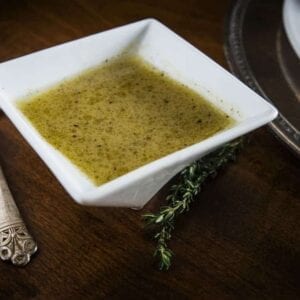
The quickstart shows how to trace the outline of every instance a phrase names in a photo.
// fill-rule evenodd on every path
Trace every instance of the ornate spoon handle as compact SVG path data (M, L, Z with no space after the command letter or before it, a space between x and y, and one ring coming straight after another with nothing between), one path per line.
M0 258L3 260L11 260L12 263L17 266L24 266L30 261L31 255L35 253L37 249L36 243L28 231L23 220L22 219L9 189L0 165Z

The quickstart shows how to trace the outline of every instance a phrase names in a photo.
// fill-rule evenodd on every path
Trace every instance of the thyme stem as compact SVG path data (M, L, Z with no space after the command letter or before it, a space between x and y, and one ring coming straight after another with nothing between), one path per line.
M171 264L173 253L169 247L168 244L172 236L172 232L175 227L175 222L178 217L189 210L192 202L194 202L204 183L208 178L216 176L218 170L229 162L234 160L237 153L243 144L244 138L242 137L226 144L221 148L194 162L183 170L180 174L179 182L171 187L170 192L166 199L167 201L167 205L161 207L157 213L147 213L142 216L147 227L154 227L155 231L154 238L157 242L154 254L155 257L158 261L160 270L168 270Z

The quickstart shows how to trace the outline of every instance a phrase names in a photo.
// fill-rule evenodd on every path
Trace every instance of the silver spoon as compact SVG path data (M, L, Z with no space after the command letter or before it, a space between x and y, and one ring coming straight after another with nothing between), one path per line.
M35 241L29 233L21 216L10 191L5 178L0 165L0 260L10 260L14 265L19 266L24 266L30 262L31 257L37 250L37 245Z

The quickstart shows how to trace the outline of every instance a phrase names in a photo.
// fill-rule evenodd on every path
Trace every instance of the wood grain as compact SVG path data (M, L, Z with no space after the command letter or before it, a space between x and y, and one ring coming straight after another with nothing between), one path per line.
M143 231L140 214L148 209L154 209L162 202L168 187L164 188L142 212L125 209L109 208L87 208L75 204L2 112L0 112L0 161L17 204L28 226L38 241L39 253L27 267L20 269L4 263L0 263L0 299L68 299L73 298L102 299L155 299L159 298L174 299L300 299L300 243L299 162L272 135L266 128L260 129L253 134L249 145L243 150L237 162L231 165L214 180L207 185L190 213L180 220L171 245L176 254L173 266L168 273L160 273L154 268L152 260L153 243ZM0 62L110 28L147 17L156 17L221 64L225 65L222 46L223 20L229 5L228 1L177 1L158 1L74 0L70 1L2 0L0 4Z

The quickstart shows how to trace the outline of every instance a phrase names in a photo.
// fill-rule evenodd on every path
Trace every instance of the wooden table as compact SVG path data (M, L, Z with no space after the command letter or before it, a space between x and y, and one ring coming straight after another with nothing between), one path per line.
M160 272L155 269L152 258L153 242L144 232L140 216L145 211L156 208L167 193L167 187L142 211L114 208L87 208L75 204L31 148L27 144L4 114L0 112L0 161L17 204L39 245L39 253L26 268L17 268L5 263L0 262L0 299L20 299L33 298L42 299L99 298L148 299L164 298L231 299L239 298L300 299L300 244L299 161L273 137L266 127L253 133L250 143L240 155L236 163L232 164L207 186L190 212L178 222L171 245L176 255L174 262L169 272ZM146 17L156 17L226 68L222 45L223 35L223 20L229 5L228 1L192 1L156 1L76 0L70 1L0 0L0 62Z

